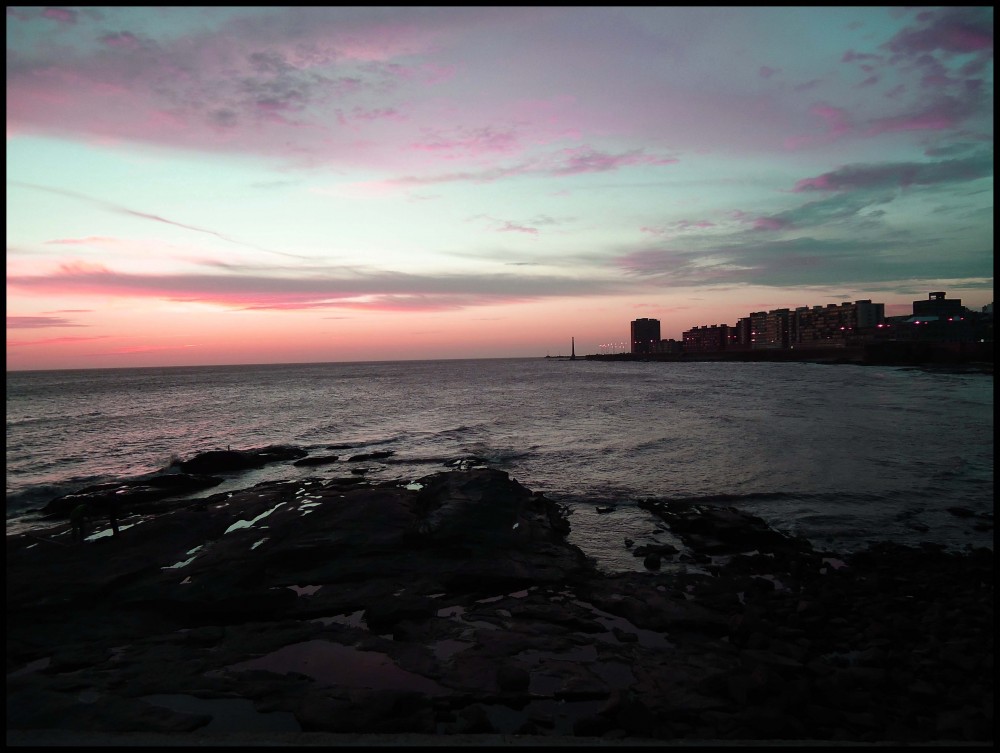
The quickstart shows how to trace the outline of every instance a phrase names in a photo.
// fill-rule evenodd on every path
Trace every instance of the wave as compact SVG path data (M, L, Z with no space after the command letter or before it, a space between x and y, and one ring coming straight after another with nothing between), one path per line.
M514 461L535 456L538 449L537 445L526 448L502 447L492 447L482 443L472 443L461 448L461 452L481 458L489 463L503 466Z
M435 438L446 439L459 438L479 430L482 424L476 425L461 425L451 428L430 432L428 433Z
M14 490L8 487L6 495L6 507L8 517L12 513L23 514L42 507L55 498L78 491L82 488L114 480L115 478L105 475L93 475L91 476L75 476L58 482L33 484L20 489Z

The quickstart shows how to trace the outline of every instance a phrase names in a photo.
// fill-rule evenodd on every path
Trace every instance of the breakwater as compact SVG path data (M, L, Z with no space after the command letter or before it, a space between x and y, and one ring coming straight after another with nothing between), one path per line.
M665 353L634 354L626 353L585 355L586 360L607 361L705 362L727 361L744 362L798 362L917 366L922 365L975 365L992 370L994 355L993 343L905 342L894 341L837 347L825 347L751 350L743 349L731 349L713 352Z

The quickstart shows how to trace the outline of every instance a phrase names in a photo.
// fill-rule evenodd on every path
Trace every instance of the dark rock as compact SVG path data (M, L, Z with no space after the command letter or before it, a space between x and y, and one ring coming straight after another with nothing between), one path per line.
M601 737L612 730L615 727L613 721L601 716L593 715L581 717L573 722L573 735L581 737Z
M144 476L121 481L88 486L76 492L53 499L42 509L43 514L58 517L66 517L77 506L84 503L91 506L96 516L103 516L111 505L115 506L122 513L146 507L151 503L208 489L221 483L222 478L186 473L165 473L156 475Z
M488 714L481 704L476 704L462 709L458 712L456 722L451 725L449 731L453 734L486 734L496 732Z
M137 516L121 535L70 545L66 524L39 535L12 535L7 538L7 730L158 731L178 736L224 720L204 714L180 714L139 700L154 693L251 700L257 710L292 712L304 732L456 734L503 733L562 734L568 726L579 736L703 740L931 743L952 740L988 743L992 740L993 652L993 552L985 548L958 554L936 548L876 544L861 552L836 555L847 567L834 568L802 541L770 531L755 517L699 504L643 502L688 547L677 561L702 563L699 570L601 574L567 539L568 511L496 470L478 467L424 477L418 490L356 478L270 483L181 505L157 502L156 515ZM709 549L725 556L710 564Z
M425 619L435 614L437 609L436 602L426 597L416 596L396 597L384 599L369 606L364 613L365 621L372 632L381 633L392 630L395 625L405 619Z
M356 462L369 460L382 459L390 457L395 453L392 451L376 451L369 453L365 453L354 455L348 458L348 462Z
M500 690L506 692L522 692L528 689L530 682L530 676L527 670L522 667L509 664L504 664L498 667L496 681Z
M662 544L647 544L636 547L633 551L633 556L645 556L650 554L654 554L660 556L672 556L680 552L677 548L669 544L664 543Z
M272 445L264 447L246 450L214 450L200 453L188 460L175 463L183 472L199 474L211 474L238 471L254 468L260 468L272 463L303 458L308 453L300 448L283 445Z

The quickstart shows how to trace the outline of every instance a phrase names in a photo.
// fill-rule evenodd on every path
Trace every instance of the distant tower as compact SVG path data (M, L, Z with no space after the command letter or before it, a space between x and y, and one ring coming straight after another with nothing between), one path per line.
M572 338L571 339L571 355L570 360L576 360L575 351L575 337L574 337Z

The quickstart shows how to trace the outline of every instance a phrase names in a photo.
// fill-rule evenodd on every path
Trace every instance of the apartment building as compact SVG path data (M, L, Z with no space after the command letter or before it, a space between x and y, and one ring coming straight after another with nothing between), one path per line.
M682 333L684 353L694 353L717 352L725 350L730 343L735 341L735 330L726 324L696 327Z
M660 323L658 319L644 318L631 321L631 354L649 354L658 351L661 339L660 332Z

